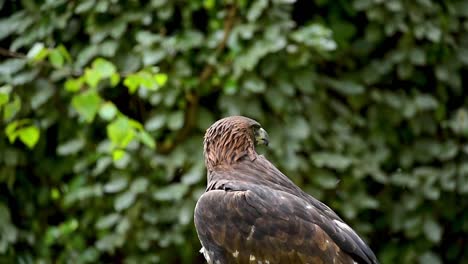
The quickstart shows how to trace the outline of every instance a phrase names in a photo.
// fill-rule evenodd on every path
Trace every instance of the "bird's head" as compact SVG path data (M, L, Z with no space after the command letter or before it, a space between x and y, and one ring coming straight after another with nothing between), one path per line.
M205 162L208 168L209 169L221 164L232 164L247 156L252 160L256 159L257 154L255 150L255 145L268 145L269 141L268 134L257 121L243 116L231 116L219 120L209 127L205 133L204 142L204 148Z

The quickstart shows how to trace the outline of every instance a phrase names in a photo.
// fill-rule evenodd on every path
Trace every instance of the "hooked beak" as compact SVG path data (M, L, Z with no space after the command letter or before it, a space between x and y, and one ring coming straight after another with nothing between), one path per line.
M262 144L266 146L268 146L269 142L269 138L268 134L263 128L259 128L256 132L255 136L255 140L257 145Z

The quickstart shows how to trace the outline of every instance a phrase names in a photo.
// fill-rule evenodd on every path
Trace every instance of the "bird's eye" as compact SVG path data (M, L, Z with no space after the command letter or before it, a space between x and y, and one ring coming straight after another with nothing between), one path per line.
M258 132L261 127L260 126L255 124L256 125L252 125L251 128L255 136L256 135L257 135Z

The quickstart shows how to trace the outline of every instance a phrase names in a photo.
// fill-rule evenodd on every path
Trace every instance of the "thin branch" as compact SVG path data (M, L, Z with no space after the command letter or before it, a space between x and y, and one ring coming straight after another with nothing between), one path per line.
M0 47L0 56L11 58L26 58L26 55L21 53L16 52Z

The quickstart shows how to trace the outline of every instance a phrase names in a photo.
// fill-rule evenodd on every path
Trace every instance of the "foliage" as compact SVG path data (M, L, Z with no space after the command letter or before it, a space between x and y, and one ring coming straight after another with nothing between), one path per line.
M259 120L270 134L272 148L262 151L288 175L308 192L328 203L367 239L382 263L455 263L467 258L468 204L468 111L465 91L468 59L468 5L466 1L404 0L302 1L273 0L241 1L108 1L34 1L0 1L0 177L0 262L109 263L203 263L192 221L193 208L205 185L202 145L203 132L215 120L225 115L242 114Z

